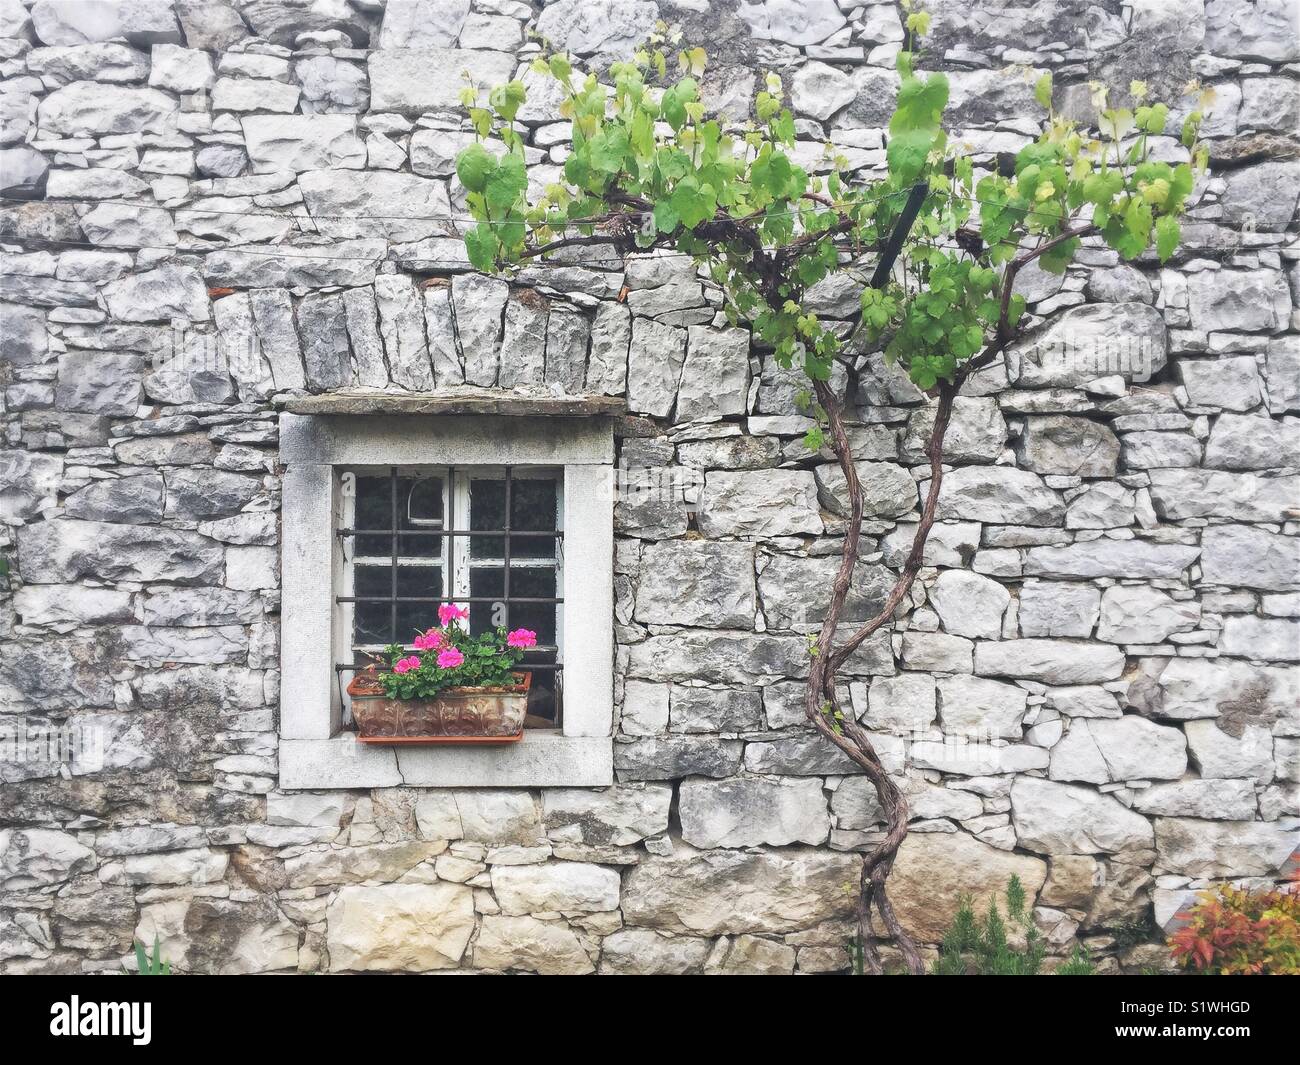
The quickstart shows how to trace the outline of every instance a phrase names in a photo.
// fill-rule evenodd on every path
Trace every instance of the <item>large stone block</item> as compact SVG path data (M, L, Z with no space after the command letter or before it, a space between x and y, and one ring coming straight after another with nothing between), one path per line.
M824 620L829 605L830 589L842 561L836 556L803 556L772 554L765 559L766 563L758 579L758 588L768 629L798 629L820 624ZM844 622L865 621L880 610L893 583L893 576L881 565L859 564L855 569L841 616Z
M1140 779L1179 779L1187 770L1187 743L1180 729L1155 724L1135 714L1116 719L1082 719L1072 722L1068 732L1052 748L1049 775L1052 780L1079 781L1100 784Z
M1222 269L1197 271L1186 278L1188 310L1192 327L1204 332L1228 330L1279 332L1286 328L1291 309L1291 301L1286 282L1281 274L1272 270L1239 270ZM1214 397L1207 397L1212 404Z
M583 843L590 845L630 846L647 837L663 833L668 829L669 809L673 794L671 786L646 784L617 786L601 790L555 788L542 791L543 819L547 831L565 837L576 828Z
M1018 448L1019 457L1025 468L1041 474L1069 475L1106 478L1115 476L1119 455L1119 440L1107 426L1086 418L1063 415L1046 415L1028 418Z
M818 493L814 475L809 471L784 469L759 471L712 471L708 473L700 496L698 517L700 530L708 537L739 536L763 537L822 533L823 525L817 502Z
M1034 473L1012 467L993 467L972 466L955 469L943 477L939 494L938 515L941 519L978 521L996 524L1009 524L1039 526L1060 524L1064 517L1064 506L1059 496ZM922 484L922 491L928 491L928 485Z
M7 892L18 892L64 882L81 872L95 867L95 853L68 833L47 829L15 829L0 830L0 883Z
M1179 875L1214 879L1253 876L1275 877L1292 856L1300 839L1295 827L1285 823L1249 821L1209 821L1178 818L1155 818L1155 841L1158 870Z
M259 173L298 172L364 168L366 161L366 148L357 131L357 119L352 115L313 114L309 115L255 115L242 118L246 148L254 171Z
M727 777L739 771L744 743L739 740L725 740L704 736L665 736L641 738L614 744L613 762L621 780L670 780L690 776Z
M1072 308L1007 350L1011 380L1022 388L1075 387L1106 376L1121 375L1127 380L1144 381L1165 366L1167 355L1166 328L1159 311L1143 303L1091 304Z
M1029 548L1025 553L1024 572L1026 576L1035 576L1074 579L1089 579L1101 577L1128 578L1178 578L1198 557L1201 549L1187 545L1158 543L1139 539L1113 540L1109 538L1079 542L1064 546L1041 546Z
M726 850L700 852L683 845L670 857L650 857L629 871L622 898L624 915L629 924L683 934L784 933L810 928L829 920L846 917L854 911L860 862L858 856L795 848L778 852Z
M300 175L299 185L308 209L319 231L332 238L385 238L391 241L412 241L449 232L451 211L446 182L390 171L329 169L309 171Z
M503 913L513 916L552 912L600 912L617 910L619 903L620 877L615 870L597 865L579 862L549 862L541 864L499 865L492 868L492 888Z
M858 462L857 470L863 497L863 512L865 517L899 517L912 511L917 505L917 485L906 469L893 463L877 462ZM851 514L851 504L844 472L838 464L826 464L815 468L819 502L824 509L840 517L848 518Z
M1163 592L1150 587L1120 585L1106 589L1101 598L1098 639L1124 644L1159 644L1173 633L1193 630L1200 621L1201 611L1199 604L1192 600L1176 600Z
M686 355L687 331L646 318L634 317L631 328L631 345L627 373L627 394L629 411L666 418L673 412Z
M699 974L713 946L708 939L685 936L668 936L646 929L623 929L603 938L601 946L600 969L601 974L638 975L678 975Z
M1000 637L1003 615L1011 599L1010 593L1001 585L987 577L964 570L944 570L929 590L929 599L948 633L967 637L995 639Z
M1038 680L1045 683L1063 685L1092 683L1117 679L1122 673L1126 658L1117 648L1087 642L1041 639L1022 639L997 642L982 642L976 645L974 667L977 674Z
M373 50L367 59L371 90L371 109L375 111L395 111L419 115L428 110L449 109L459 106L459 96L466 83L461 72L468 72L473 84L485 87L494 86L510 80L514 74L517 62L513 54L498 51L428 47Z
M167 94L151 88L131 87L88 81L77 81L56 89L43 98L38 109L38 121L43 133L54 136L83 134L104 135L164 131L177 110L177 101Z
M473 963L476 968L491 970L534 972L543 975L581 975L593 972L594 967L577 936L567 923L561 920L542 920L529 916L487 915L483 919L473 953Z
M937 683L940 725L945 731L975 737L1021 739L1022 723L1027 707L1027 691L1015 685L973 676L954 676L940 679Z
M1202 534L1202 583L1282 592L1300 589L1300 538L1272 532L1250 526L1225 525L1206 528Z
M635 616L638 621L654 624L672 624L712 628L752 629L757 605L754 575L754 548L751 544L697 540L670 540L647 544L644 550Z
M370 887L351 886L340 889L326 911L326 939L332 972L373 970L419 972L458 967L474 930L473 890L467 886L444 882L433 884L390 884Z
M981 917L993 906L1006 918L1005 890L1012 875L1018 877L1025 890L1027 909L1032 909L1047 877L1047 864L1043 860L990 846L963 832L949 833L912 833L899 849L889 881L890 896L902 926L923 943L937 944L943 939L964 901L969 901Z
M1281 522L1300 494L1300 476L1292 475L1271 476L1202 469L1154 469L1149 472L1151 498L1158 516L1174 521L1213 517L1246 522Z
M719 847L784 846L794 843L821 844L827 839L830 825L822 783L819 779L764 776L718 780L688 779L680 787L679 808L683 841L704 850Z
M166 581L181 584L219 584L222 571L223 553L220 544L198 534L162 528L64 519L26 526L17 533L20 568L26 582L47 584L73 582L88 578L100 580Z
M749 332L741 329L716 329L692 325L688 330L688 343L677 401L676 420L680 422L691 421L716 421L746 412L750 381L749 350Z
M1114 853L1152 848L1154 831L1148 819L1127 809L1116 799L1087 788L1030 777L1015 779L1011 789L1012 819L1019 845L1027 850L1045 854Z

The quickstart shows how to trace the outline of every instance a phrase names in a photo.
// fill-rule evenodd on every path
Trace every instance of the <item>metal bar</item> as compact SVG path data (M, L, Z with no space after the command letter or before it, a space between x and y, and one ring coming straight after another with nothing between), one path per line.
M391 539L391 584L392 602L390 606L390 637L394 642L397 638L398 590L398 577L399 539L396 530ZM398 527L398 490L397 467L390 468L390 500L391 506L390 523L395 531Z
M534 663L525 661L520 663L520 668L536 671L559 672L564 668L562 663ZM338 663L334 668L336 672L356 671L365 669L369 667L348 663Z
M888 282L895 262L905 240L928 193L928 184L923 182L913 186L909 193L908 198L887 241L870 282L870 288L883 289Z
M339 603L374 602L385 603L389 602L402 603L442 603L447 601L447 597L415 596L338 596L335 601ZM563 597L515 597L511 601L515 603L536 604L549 604L558 605L564 602ZM469 596L457 598L457 602L484 603L501 603L501 596Z
M447 563L444 572L444 603L456 603L455 566L456 545L455 538L455 499L456 487L454 466L447 466L445 486L447 503L446 508L446 525L449 529L443 531L446 537Z
M383 529L375 530L369 529L339 528L338 536L450 536L501 536L507 533L516 538L563 538L563 530L542 530L536 531L501 529L448 530L436 529Z
M512 492L512 467L506 466L504 470L504 524L503 545L503 583L502 600L504 612L504 626L508 632L510 628L509 618L510 610L510 539Z

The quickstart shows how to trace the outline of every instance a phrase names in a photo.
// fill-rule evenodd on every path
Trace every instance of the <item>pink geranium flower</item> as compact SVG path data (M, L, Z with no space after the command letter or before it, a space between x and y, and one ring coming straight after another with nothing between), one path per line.
M461 651L453 647L448 647L439 653L437 660L437 664L440 668L447 669L453 669L462 665L464 661L464 656Z
M423 650L435 650L442 644L444 637L444 633L439 629L435 628L431 628L424 633L417 636L413 641L413 645L416 649Z
M419 657L412 655L398 660L394 665L394 671L400 674L419 668L421 661Z
M530 648L536 646L537 642L536 632L531 630L520 628L507 634L507 646L514 648Z
M468 618L468 610L454 604L443 604L438 609L438 616L441 625L445 627L451 622L455 620Z

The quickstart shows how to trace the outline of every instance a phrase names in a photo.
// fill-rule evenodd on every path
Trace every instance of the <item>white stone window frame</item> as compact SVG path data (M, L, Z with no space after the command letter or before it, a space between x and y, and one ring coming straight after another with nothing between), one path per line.
M465 787L603 786L613 783L613 548L614 448L609 418L493 415L302 415L285 412L279 417L282 476L281 597L280 787L284 789L364 788L394 786ZM554 466L562 469L565 572L562 636L564 703L561 728L526 730L523 740L507 746L388 746L358 743L354 733L342 731L343 703L334 666L349 649L351 636L334 593L344 564L338 529L346 516L340 474L350 466Z

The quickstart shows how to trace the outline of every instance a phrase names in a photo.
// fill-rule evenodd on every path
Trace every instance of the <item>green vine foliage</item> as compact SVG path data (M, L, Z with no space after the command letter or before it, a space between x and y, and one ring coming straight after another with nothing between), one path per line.
M522 138L515 121L528 93L520 80L482 90L469 84L462 94L478 139L457 156L457 171L476 225L464 236L469 259L479 271L496 272L565 246L614 242L625 249L671 248L694 257L718 286L732 323L746 322L783 368L798 364L813 381L827 381L840 354L879 348L924 391L957 379L990 344L1005 345L1025 311L1024 299L1012 293L1017 260L1035 259L1048 271L1063 273L1085 234L1096 233L1126 260L1152 247L1166 261L1179 245L1179 218L1207 157L1196 136L1210 95L1204 92L1172 139L1154 141L1170 124L1167 105L1147 102L1143 83L1128 86L1135 107L1111 107L1105 87L1091 87L1101 132L1094 136L1053 111L1051 75L1037 80L1034 94L1044 110L1041 133L999 171L978 170L943 130L950 86L942 73L923 74L915 68L915 50L929 18L919 10L908 15L908 47L898 55L899 92L888 130L886 177L850 183L847 162L826 145L829 173L814 176L795 160L795 121L779 77L770 73L754 101L755 120L730 128L709 116L698 85L707 60L702 48L681 49L671 75L668 56L678 35L664 25L632 60L611 65L607 85L559 52L537 58L532 66L540 80L552 79L563 91L562 115L572 121L572 148L559 181L530 202ZM803 292L833 271L849 270L882 246L917 184L927 191L888 286L864 289L859 316L851 327L823 321L803 308Z

